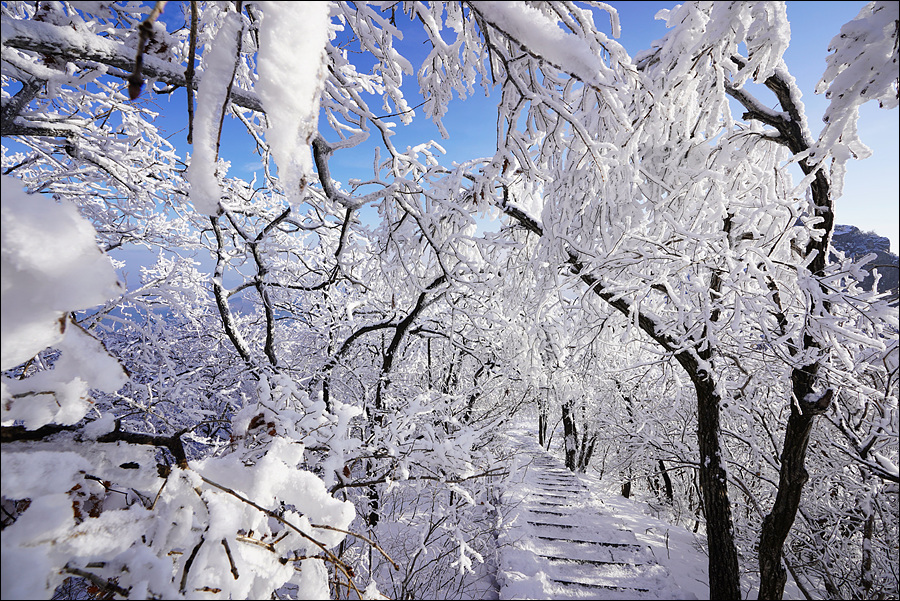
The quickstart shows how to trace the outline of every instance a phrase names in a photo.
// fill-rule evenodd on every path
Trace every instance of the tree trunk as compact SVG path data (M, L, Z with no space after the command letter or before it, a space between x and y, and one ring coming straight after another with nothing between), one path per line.
M565 464L569 470L575 471L577 467L578 437L574 407L573 401L568 401L562 405L562 418L564 433L564 442Z
M669 504L673 504L674 500L674 491L673 484L663 460L659 458L658 463L664 483L665 494Z
M546 450L548 446L547 443L548 415L547 415L544 407L540 407L538 418L538 431L539 445Z
M809 477L804 465L811 431L815 417L827 410L833 392L829 389L815 401L801 400L791 404L791 414L788 421L781 461L778 491L771 512L764 518L760 537L759 552L760 585L759 599L782 599L787 577L782 561L783 546L795 519L799 506L803 488ZM800 389L805 388L797 376L793 378Z
M720 398L713 380L703 371L698 369L690 373L697 393L698 405L698 437L700 452L699 474L706 524L709 555L709 573L710 599L741 599L741 594L737 553L735 544L731 509L727 486L727 475L722 463L722 458L719 408Z
M870 598L871 590L874 583L872 569L872 539L874 534L875 522L875 516L872 509L871 500L864 509L866 516L864 527L862 549L861 583L865 597Z
M589 436L589 430L586 424L579 446L578 458L576 467L578 472L582 473L586 473L595 448L598 437L596 433Z
M759 562L760 572L760 599L782 599L786 575L782 562L782 547L795 519L803 486L808 479L804 464L809 437L814 417L826 410L831 398L831 390L818 397L812 389L821 363L815 362L792 370L791 378L793 401L785 439L778 491L772 510L764 520L760 540ZM747 108L746 117L774 127L780 134L778 141L796 155L806 152L812 145L811 133L806 128L802 105L797 104L796 83L777 73L765 80L765 85L775 94L783 111L762 113L755 109L756 104L746 91L728 86L726 92ZM810 259L807 268L813 277L822 277L828 260L829 248L834 228L834 200L831 196L829 177L822 167L803 157L798 163L805 176L815 174L810 187L812 215L822 220L815 227L822 235L811 236L802 256ZM810 321L829 316L832 309L827 298L832 292L820 284L823 299L814 304L802 318ZM807 331L799 348L789 344L788 351L795 357L806 351L820 349L820 343ZM779 329L785 334L788 317L782 310L777 288L774 284L770 284L778 310ZM743 59L732 57L738 67L746 64Z
M538 405L538 431L539 445L545 450L549 450L549 418L549 399L541 397L539 390L537 399ZM547 390L547 396L549 396L549 390Z

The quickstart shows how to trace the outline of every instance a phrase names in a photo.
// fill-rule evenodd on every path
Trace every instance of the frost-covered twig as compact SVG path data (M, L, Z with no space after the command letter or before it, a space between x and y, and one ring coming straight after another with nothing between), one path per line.
M61 570L65 573L71 574L87 580L99 589L106 592L111 595L117 595L127 599L131 589L125 589L119 586L111 579L106 579L85 570L67 565Z
M339 569L343 572L354 591L362 598L362 594L358 590L353 583L349 568L340 558L331 553L325 545L282 516L277 513L258 504L232 489L217 483L201 475L199 476L205 483L226 493L281 523L320 549L325 556Z
M138 28L139 34L137 50L133 71L127 80L130 100L135 100L139 97L143 86L143 77L142 73L145 49L148 40L152 37L153 25L156 20L162 12L167 4L167 0L157 0L153 9L148 16L141 24Z

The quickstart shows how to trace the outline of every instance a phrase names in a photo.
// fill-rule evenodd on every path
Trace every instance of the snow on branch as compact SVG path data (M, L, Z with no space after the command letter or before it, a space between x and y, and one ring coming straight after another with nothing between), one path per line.
M876 100L883 109L897 108L900 98L900 76L898 72L898 41L900 22L900 5L892 1L880 1L867 4L854 19L843 26L839 35L832 39L829 49L833 52L827 59L828 67L816 87L816 93L824 93L830 102L822 119L826 124L810 156L819 164L831 156L835 161L832 167L832 179L836 198L842 193L846 165L850 158L863 159L872 154L859 138L857 128L859 106L871 100Z
M2 182L2 356L0 368L8 370L30 359L48 347L58 348L64 353L54 368L25 380L3 379L2 422L7 426L20 419L28 429L35 429L50 423L76 424L91 407L87 385L112 391L122 386L126 379L122 368L105 351L102 344L74 323L68 312L93 307L118 294L121 289L108 258L98 249L93 228L72 206L59 205L42 196L25 194L18 180L3 175Z
M259 32L258 73L256 88L268 119L266 137L270 150L279 168L279 178L289 200L295 205L301 201L305 187L313 177L313 165L309 147L318 132L319 99L322 92L327 71L327 56L325 51L330 29L330 4L321 2L287 3L283 2L264 2L263 7L264 14Z
M561 71L568 73L587 85L597 87L613 86L615 82L612 71L583 37L568 33L561 29L556 22L543 12L523 2L481 2L472 5L472 9L486 22L520 45L524 51L545 61ZM618 47L617 43L607 39L605 41ZM592 35L603 35L593 30Z

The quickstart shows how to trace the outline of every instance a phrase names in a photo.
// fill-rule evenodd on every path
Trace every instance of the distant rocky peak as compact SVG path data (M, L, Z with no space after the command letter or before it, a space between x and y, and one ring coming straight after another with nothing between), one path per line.
M850 225L836 225L834 229L833 242L834 247L848 255L856 258L864 255L868 253L881 252L890 253L890 240L873 232L862 232L858 227Z
M890 240L873 232L862 232L859 228L849 225L836 225L832 239L832 245L834 249L853 259L857 260L869 254L875 254L876 258L868 263L864 268L870 275L862 282L863 288L870 289L875 277L871 273L875 268L881 276L878 287L878 292L888 292L895 303L900 296L900 257L890 251Z

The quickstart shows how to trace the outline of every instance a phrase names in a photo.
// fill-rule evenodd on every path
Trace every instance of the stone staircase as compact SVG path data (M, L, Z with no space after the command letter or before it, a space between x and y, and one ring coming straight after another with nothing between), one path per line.
M667 586L668 570L657 562L650 547L640 544L634 534L593 498L586 486L558 460L542 449L526 434L513 432L510 436L510 446L516 451L515 473L500 499L500 509L507 522L500 537L499 566L500 599L542 598L547 599L656 599L663 590L670 599L671 586ZM535 596L541 590L544 596Z

